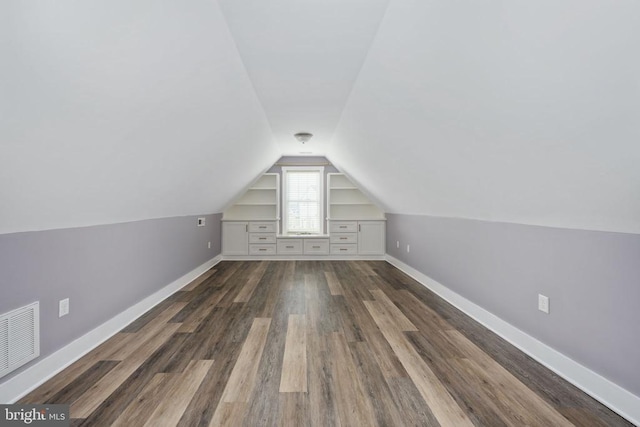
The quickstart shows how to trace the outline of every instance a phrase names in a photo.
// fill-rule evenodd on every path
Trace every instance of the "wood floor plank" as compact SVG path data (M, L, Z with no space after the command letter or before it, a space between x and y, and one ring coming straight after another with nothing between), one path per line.
M587 409L583 408L560 408L559 412L568 419L571 423L577 427L609 427L609 424L606 423L597 418L596 416Z
M58 404L65 404L69 402L73 402L85 393L91 385L98 381L112 370L116 366L121 362L118 361L99 361L57 393L43 403Z
M92 366L104 359L103 355L110 352L112 346L116 346L132 334L121 333L117 333L86 355L69 366L39 387L20 399L18 403L43 403L47 402L54 396L78 378Z
M220 402L214 413L210 426L225 425L237 425L244 416L246 407L254 387L258 368L272 319L266 318L255 318L252 325L222 394ZM242 403L242 405L230 405L228 404Z
M238 294L234 300L234 302L248 302L256 287L262 278L264 274L268 264L267 262L260 262L252 272Z
M343 295L342 286L336 276L334 271L325 271L324 273L328 287L329 287L331 295Z
M200 426L208 426L213 418L215 410L221 405L220 400L226 384L234 367L241 350L242 344L231 341L229 341L223 350L218 352L215 362L214 368L210 369L177 425L181 427Z
M214 362L211 360L200 360L192 362L188 365L183 374L177 374L176 376L165 391L164 399L158 405L147 421L144 425L146 427L169 426L175 426L181 418L186 408L196 392L204 378Z
M466 359L451 358L453 359L439 359L434 363L429 363L436 374L448 388L450 392L460 406L464 410L475 425L485 425L495 427L501 427L523 425L521 421L514 424L512 419L505 416L500 405L496 403L498 398L484 382L464 366Z
M191 291L198 287L198 286L204 282L217 272L217 269L213 268L212 268L201 275L192 281L181 289L183 291Z
M339 329L327 326L326 318L322 314L331 299L330 293L326 291L326 286L320 286L320 282L316 276L306 275L304 284L306 294L307 324L308 370L309 374L307 400L307 414L309 425L314 426L339 426L340 422L337 414L336 399L332 385L332 376L325 331L333 331Z
M374 296L375 300L379 302L382 307L388 312L391 317L393 321L397 326L399 330L404 331L418 331L417 327L405 316L402 312L389 298L383 291L378 289L374 289L369 292Z
M22 403L71 403L71 426L108 426L177 425L181 427L218 425L239 426L396 426L548 426L631 427L629 423L464 314L413 279L384 261L223 261L148 312L22 399Z
M202 322L216 305L222 300L228 291L228 289L220 289L211 294L204 302L200 302L198 307L189 314L182 322L179 332L191 333L195 332Z
M385 426L404 425L403 417L400 413L397 406L393 400L391 391L375 359L372 354L371 350L366 342L355 342L349 344L350 348L355 364L354 364L358 377L361 381L366 395L370 398L374 412L376 425Z
M433 372L420 357L416 351L408 342L389 317L384 314L384 309L379 302L364 301L365 305L370 312L395 353L439 422L444 425L461 426L469 426L473 425L466 414L455 401Z
M155 375L147 384L137 396L126 408L116 420L111 425L111 427L122 427L139 426L144 425L154 411L166 396L165 391L169 382L177 375L175 374L160 373Z
M521 407L520 413L533 424L540 422L547 425L562 426L572 426L570 422L550 405L529 389L509 372L487 355L459 332L453 330L444 332L453 339L459 346L467 352L469 358L464 362L471 365L475 370L481 376L488 386L492 387L502 401L509 401L513 407Z
M272 319L266 318L255 318L253 323L224 391L222 397L222 402L247 402L254 384L255 378L270 325Z
M279 389L281 381L285 347L290 308L287 299L282 297L286 293L293 290L295 286L302 286L298 281L294 285L288 281L295 275L295 262L280 263L285 277L276 285L280 290L280 297L274 309L274 316L271 320L271 323L255 381L255 386L243 421L245 425L277 425L280 409ZM274 399L263 399L258 396L274 396ZM253 308L259 312L264 308L257 305Z
M243 425L243 420L246 412L247 404L246 402L221 402L215 411L214 416L209 425L211 427L234 427Z
M385 379L390 388L392 398L403 417L403 425L412 426L439 426L440 424L412 380L406 376L402 378L395 378Z
M105 349L105 353L99 356L103 360L125 360L133 354L137 352L139 347L145 343L149 337L155 336L156 334L167 326L167 322L186 306L186 302L175 302L160 313L137 332L133 334L129 334L124 339L119 341L114 345L107 349Z
M374 412L373 407L368 395L365 393L363 384L357 375L353 360L346 340L343 334L333 332L329 339L330 344L332 375L332 384L335 391L338 413L342 425L351 426L370 426L375 425Z
M451 330L455 329L450 323L434 310L426 304L421 301L411 292L407 290L400 290L395 293L395 301L402 310L415 324L420 330L424 329L429 330Z
M172 306L175 301L171 297L164 300L134 321L122 329L120 332L125 333L136 333L155 319L163 312Z
M308 401L305 393L282 393L279 397L279 415L277 425L282 426L301 426L308 425L307 405Z
M106 375L102 379L98 381L78 399L71 403L70 414L71 418L86 418L114 391L159 347L179 328L180 324L166 324L164 328L156 335L152 337L140 346L133 355L120 363Z
M350 304L344 296L340 295L341 296L334 296L332 303L336 307L338 316L340 320L341 328L348 342L360 342L364 340L364 338L360 323L361 323L361 318L357 315L361 308L358 305Z
M280 390L281 393L294 392L307 392L307 354L306 331L306 315L297 315L293 314L289 315L281 377Z
M284 277L287 272L287 265L276 263L267 268L267 272L265 274L265 278L268 277L269 282L275 284L272 286L268 286L263 289L262 295L264 295L263 301L260 301L260 311L256 316L263 318L271 318L275 317L275 308L278 304L280 296L285 292L280 285L283 281Z

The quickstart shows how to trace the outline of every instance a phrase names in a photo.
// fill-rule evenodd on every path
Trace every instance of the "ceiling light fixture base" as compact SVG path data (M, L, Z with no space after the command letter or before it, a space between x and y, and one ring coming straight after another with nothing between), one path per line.
M301 132L294 134L294 137L303 144L309 141L313 136L313 134L306 132Z

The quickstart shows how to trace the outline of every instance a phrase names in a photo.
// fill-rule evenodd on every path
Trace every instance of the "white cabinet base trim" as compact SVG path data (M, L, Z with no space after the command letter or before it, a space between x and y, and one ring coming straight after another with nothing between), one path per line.
M250 256L242 255L223 255L223 260L234 261L255 261L270 260L274 261L283 260L321 260L363 260L375 261L386 260L384 255L371 256L361 255L315 255L273 255L275 256L259 255Z

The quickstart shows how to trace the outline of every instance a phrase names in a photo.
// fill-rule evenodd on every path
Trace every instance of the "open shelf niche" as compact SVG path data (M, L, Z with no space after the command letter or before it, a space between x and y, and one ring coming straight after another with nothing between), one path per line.
M327 176L327 210L328 220L336 221L353 220L385 220L384 212L367 197L356 185L351 182L347 176L341 173L329 173Z
M280 215L279 210L280 188L279 181L281 176L277 173L265 173L231 206L223 212L223 220L229 220L278 221Z

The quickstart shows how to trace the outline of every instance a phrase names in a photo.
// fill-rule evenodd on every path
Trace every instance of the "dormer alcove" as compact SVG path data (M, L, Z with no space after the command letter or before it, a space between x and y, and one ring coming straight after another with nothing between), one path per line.
M249 257L299 258L303 259L321 257L381 259L385 252L385 214L346 174L339 171L324 157L283 157L266 172L257 178L223 213L222 251L225 257L231 259Z

